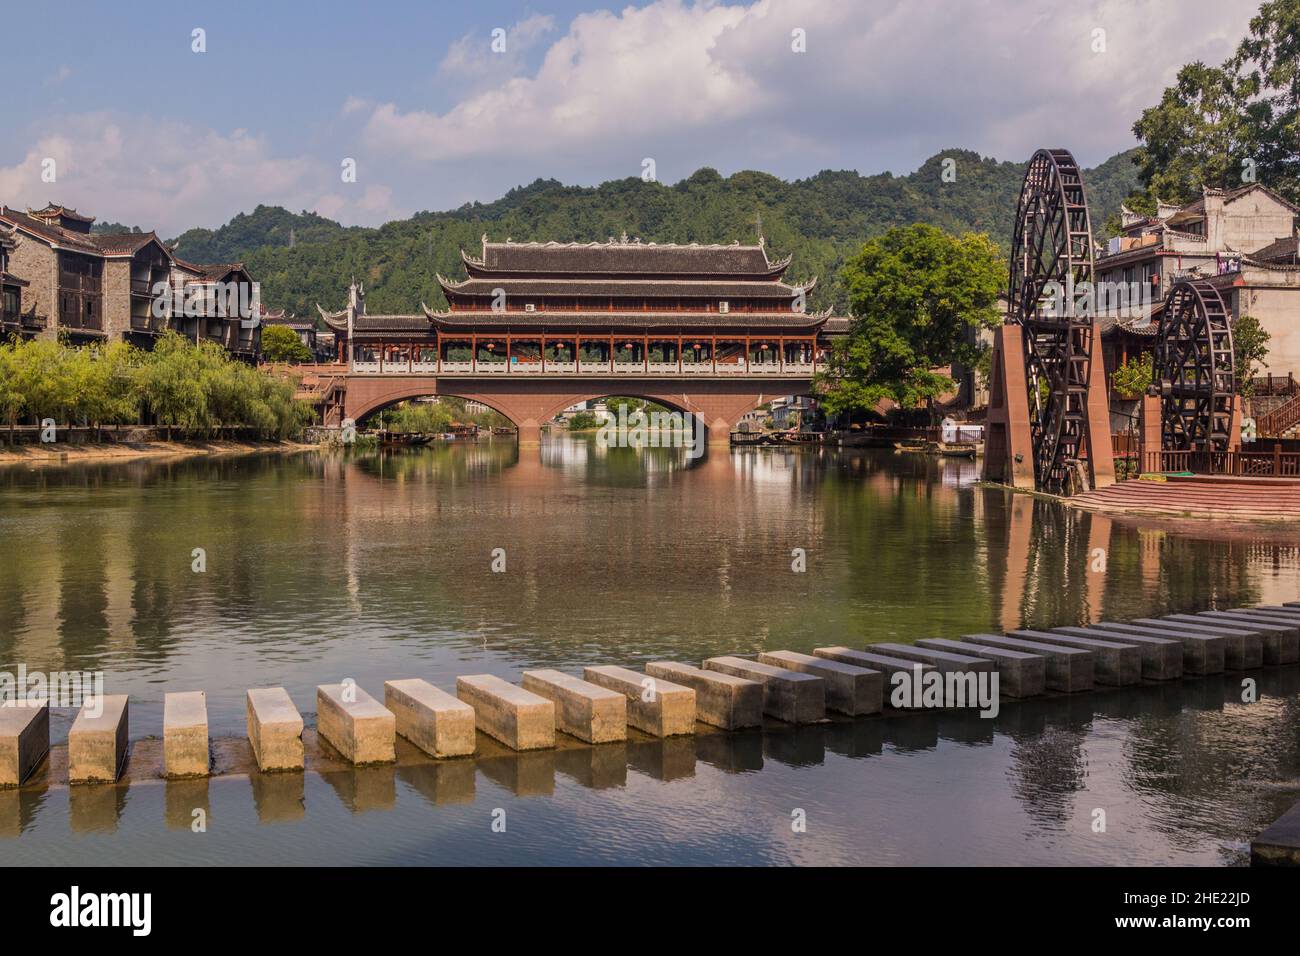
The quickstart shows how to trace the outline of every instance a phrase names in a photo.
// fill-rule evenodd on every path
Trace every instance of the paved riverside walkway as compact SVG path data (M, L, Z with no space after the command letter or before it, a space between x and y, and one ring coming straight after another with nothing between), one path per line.
M1210 518L1227 520L1288 522L1300 519L1300 479L1241 478L1222 476L1201 476L1189 477L1169 476L1161 480L1144 478L1122 482L1063 500L1077 507L1105 513Z

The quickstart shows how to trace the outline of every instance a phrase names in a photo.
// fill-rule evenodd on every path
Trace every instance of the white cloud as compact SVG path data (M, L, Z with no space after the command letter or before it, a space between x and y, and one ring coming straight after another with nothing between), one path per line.
M92 113L48 118L23 157L12 166L0 166L0 200L13 207L39 207L49 200L64 203L106 221L119 221L170 236L196 225L218 226L239 211L250 210L260 203L284 205L292 209L308 208L323 195L331 196L331 212L347 221L372 221L393 214L391 188L375 183L342 184L336 166L304 156L274 156L264 137L239 129L224 133L197 125L130 114ZM56 182L42 182L43 160L54 159Z
M1038 145L1066 143L1092 162L1132 145L1131 125L1187 60L1200 58L1216 62L1228 54L1257 7L1257 0L1092 0L1069 5L1037 0L881 0L870 5L836 0L767 0L731 5L659 0L644 7L579 15L552 45L533 75L507 77L440 112L385 103L375 104L365 128L368 143L391 156L433 162L483 160L507 166L511 154L532 162L580 157L599 176L634 174L628 151L681 158L681 175L706 162L811 173L819 162L873 170L892 165L903 171L944 146L965 146L1006 159L1023 159ZM791 51L791 30L806 31L807 53ZM1106 52L1092 52L1095 29L1106 30ZM443 67L468 62L455 44Z

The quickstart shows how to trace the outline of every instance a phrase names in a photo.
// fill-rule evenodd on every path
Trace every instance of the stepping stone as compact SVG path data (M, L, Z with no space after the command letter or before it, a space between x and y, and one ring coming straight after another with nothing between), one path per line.
M1242 670L1259 668L1263 662L1263 643L1260 630L1238 622L1223 620L1201 614L1189 615L1176 614L1166 616L1164 620L1180 623L1192 623L1211 628L1219 628L1216 632L1225 639L1225 658L1224 662L1226 670Z
M1152 618L1141 618L1131 621L1119 622L1105 621L1099 622L1097 627L1124 634L1131 633L1170 638L1179 641L1183 648L1183 672L1190 675L1203 675L1223 672L1226 649L1226 641L1219 631L1195 625L1189 625Z
M1141 673L1144 678L1152 680L1167 680L1182 677L1184 649L1181 642L1173 638L1123 632L1098 626L1053 628L1054 633L1070 636L1097 639L1136 646L1141 656Z
M855 666L881 671L885 676L884 701L889 704L891 697L891 690L897 687L896 675L902 674L907 681L912 681L918 669L922 676L929 671L935 670L934 666L913 660L840 646L813 649L814 656ZM919 704L915 707L902 709L919 709Z
M49 709L47 701L14 700L0 705L0 788L16 787L21 785L39 765L49 751Z
M209 731L205 693L201 691L166 693L164 701L164 776L171 778L197 777L209 775Z
M656 678L616 665L585 667L583 676L587 682L624 695L626 702L626 719L628 725L657 737L669 737L694 733L696 720L696 692L689 687L661 678Z
M881 712L883 704L884 676L881 671L860 667L810 655L788 651L761 652L758 659L761 663L820 678L825 681L825 698L827 708L852 716L856 716Z
M993 672L996 668L990 660L977 657L970 653L959 653L899 643L875 643L867 646L871 652L879 652L894 657L930 665L942 673Z
M1251 623L1244 626L1253 626L1254 622L1271 626L1289 628L1287 633L1270 630L1260 633L1263 640L1263 662L1267 665L1276 665L1300 662L1300 618L1287 613L1262 609L1236 609L1224 612L1213 612L1216 617L1222 616L1226 620L1239 620Z
M608 689L554 669L524 671L521 682L524 689L554 702L557 728L588 743L605 743L627 740L627 700L623 693Z
M304 749L302 740L303 720L284 687L250 689L246 696L247 732L259 769L265 772L299 770L304 768Z
M962 635L962 642L991 647L1014 650L1043 655L1046 659L1046 688L1051 690L1069 693L1091 690L1094 685L1094 671L1096 655L1091 651L1063 646L1059 644L985 633Z
M475 713L473 707L422 679L403 679L385 682L385 705L395 718L396 732L427 754L439 758L472 755L476 747Z
M1300 801L1251 841L1251 866L1282 866L1293 867L1300 866Z
M1097 683L1114 686L1125 686L1141 683L1141 652L1136 645L1083 637L1077 637L1039 630L1016 630L1009 632L1009 636L1086 650L1095 653L1094 679Z
M457 697L474 708L476 728L516 751L545 749L555 746L556 707L552 701L492 675L481 674L457 677Z
M733 656L719 656L703 661L703 669L727 674L761 683L764 689L763 713L789 723L808 723L825 718L825 681L819 677Z
M389 763L396 761L395 748L396 725L395 715L354 682L323 685L317 686L317 730L318 734L354 765Z
M1046 688L1046 658L1038 654L979 645L947 639L921 639L916 642L916 646L965 656L974 655L991 662L998 672L1000 693L1008 697L1023 698L1041 695Z
M128 695L103 695L83 704L70 730L68 740L69 781L74 784L112 782L117 781L126 759L129 738Z
M706 671L689 665L673 662L651 662L644 668L649 676L670 681L692 689L696 695L696 716L699 721L729 730L761 726L764 700L764 689L761 683L717 672Z

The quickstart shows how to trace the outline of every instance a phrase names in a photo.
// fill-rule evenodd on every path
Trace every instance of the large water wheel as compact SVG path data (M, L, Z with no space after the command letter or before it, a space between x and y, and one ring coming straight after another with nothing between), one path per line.
M1170 451L1219 452L1229 451L1236 387L1235 357L1229 312L1218 289L1207 280L1179 280L1171 289L1161 314L1154 354L1154 386L1161 398L1161 448Z
M1094 268L1092 237L1085 191L1080 169L1067 149L1038 150L1029 163L1020 195L1011 254L1009 321L1020 325L1023 330L1031 441L1036 488L1050 493L1067 494L1078 489L1080 453L1088 436L1087 400L1093 335L1091 308L1076 307L1078 301L1090 302Z

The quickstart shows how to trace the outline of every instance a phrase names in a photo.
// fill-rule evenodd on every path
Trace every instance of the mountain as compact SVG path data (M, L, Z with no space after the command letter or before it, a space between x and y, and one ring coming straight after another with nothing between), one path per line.
M601 241L623 233L656 242L753 242L761 230L773 255L795 254L790 279L820 278L809 307L845 309L845 294L838 274L843 261L868 238L896 226L925 221L955 232L986 231L1006 250L1025 164L1001 162L962 149L937 153L912 174L863 176L853 171L823 171L809 178L789 182L762 172L744 171L725 177L706 167L672 186L631 177L591 187L566 186L555 180L538 180L489 203L472 203L447 212L425 212L375 228L347 227L312 213L293 214L282 208L261 206L215 230L193 229L179 236L178 256L193 261L241 261L262 284L262 300L271 308L285 307L300 315L314 315L316 302L329 309L341 308L351 276L365 280L370 311L412 313L422 301L435 308L444 304L435 276L463 277L460 251L477 252L484 232L495 240ZM1094 229L1097 233L1138 181L1129 151L1085 172ZM943 179L946 159L955 160L953 182Z

